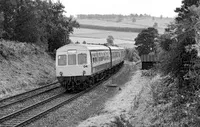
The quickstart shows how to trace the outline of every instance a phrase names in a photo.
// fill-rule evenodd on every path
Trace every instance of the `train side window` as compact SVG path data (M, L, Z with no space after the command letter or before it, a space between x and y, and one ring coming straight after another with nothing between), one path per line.
M97 57L95 57L94 60L95 63L98 62Z
M93 56L92 61L94 64L95 62L95 58Z
M107 59L110 59L110 54L108 52Z
M93 57L93 63L96 63L97 61L98 53L94 53L92 57Z
M87 54L83 53L79 54L78 55L78 63L79 65L83 64L87 64Z
M59 55L58 58L58 64L59 66L63 66L67 64L66 60L67 62L67 56L65 55Z
M68 57L68 65L76 65L76 54L69 54Z
M109 58L109 53L107 51L106 56L107 61Z
M104 55L104 60L107 60L107 52L105 52Z
M92 57L92 62L95 63L95 54L93 52Z

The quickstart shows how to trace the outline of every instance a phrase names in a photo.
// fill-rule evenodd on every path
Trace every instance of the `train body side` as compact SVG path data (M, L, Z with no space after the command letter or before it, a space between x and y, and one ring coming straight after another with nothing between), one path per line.
M58 79L59 82L65 82L63 86L68 89L71 89L75 87L70 87L77 84L80 85L80 82L94 82L91 80L98 80L105 75L110 74L119 68L118 65L122 65L124 60L125 54L125 50L122 48L114 46L95 45L79 44L70 44L62 47L57 50L56 55L56 75Z
M99 45L89 45L73 44L69 44L57 50L56 57L56 76L88 76L102 71L108 68L110 68L110 57L109 48L105 46Z

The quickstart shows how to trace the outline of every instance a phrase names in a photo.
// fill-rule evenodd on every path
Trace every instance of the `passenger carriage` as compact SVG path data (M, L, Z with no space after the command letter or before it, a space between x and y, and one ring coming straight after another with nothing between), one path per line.
M56 55L56 75L58 79L58 80L61 84L63 86L68 90L77 90L75 89L81 90L92 85L96 82L100 80L112 73L113 67L118 65L121 63L123 63L125 52L122 48L117 47L113 46L96 45L80 44L70 44L62 47L57 50Z

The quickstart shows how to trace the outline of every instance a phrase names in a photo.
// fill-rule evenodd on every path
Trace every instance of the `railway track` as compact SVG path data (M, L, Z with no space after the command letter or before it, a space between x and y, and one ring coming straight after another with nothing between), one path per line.
M100 84L106 81L112 76L107 76L109 77L106 77L101 81L97 83L93 86L87 89L86 90L76 94L67 94L64 92L59 93L53 96L39 102L11 113L4 116L0 118L0 127L18 127L25 126L38 119L55 110L61 107L62 106L67 104L71 102L84 94L88 92Z
M11 105L15 104L19 102L24 101L30 98L39 95L37 94L41 94L47 91L50 91L51 90L59 87L59 85L54 85L57 84L58 84L58 82L54 82L54 83L49 84L35 89L25 92L19 94L6 98L0 100L0 109L4 108Z
M76 94L67 94L63 92L48 98L44 100L32 105L28 107L26 107L20 110L7 115L0 118L0 127L19 127L27 125L32 122L55 110L59 108L64 105L69 103L86 93L93 89L95 87L104 82L111 77L109 76L110 77L105 77L105 79L97 83L93 86L87 89L86 90Z
M74 95L68 95L63 92L56 95L47 99L20 110L7 115L1 118L0 119L0 126L7 127L20 127L28 124L38 119L52 111L53 111L66 104L72 101L81 96L85 93L92 89L97 85L94 86L86 90Z
M0 109L0 119L3 116L7 116L5 115L10 114L12 113L20 110L24 108L25 107L29 107L29 106L39 102L46 99L50 97L53 97L55 94L64 92L65 90L64 88L60 87L54 87L56 88L47 89L49 90L40 93L36 95L31 97L31 98L16 102L6 105L1 108Z

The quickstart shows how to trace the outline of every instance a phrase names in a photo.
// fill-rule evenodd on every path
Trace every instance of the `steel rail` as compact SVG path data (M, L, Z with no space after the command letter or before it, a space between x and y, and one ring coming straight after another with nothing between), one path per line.
M25 101L28 99L38 96L47 92L51 91L55 89L60 88L60 86L56 86L56 87L51 88L45 91L43 91L37 94L35 94L31 96L26 97L13 102L0 106L0 110L9 106L11 106L20 102Z
M0 118L0 123L1 123L16 116L20 115L22 113L27 112L27 111L32 109L45 103L50 102L50 101L59 97L63 95L63 93L59 93L61 94L54 95L53 97L50 97L46 99L35 104L29 106L22 109L9 114Z
M39 119L45 115L63 106L64 105L69 103L81 96L90 91L96 87L100 84L104 83L105 82L110 78L112 77L110 76L106 77L105 76L105 80L99 82L95 85L87 89L86 90L79 93L75 95L69 99L66 100L61 102L58 104L42 112L38 113L39 114L32 116L34 117L29 118L18 124L13 127L19 127L27 125L34 121L37 121L35 120Z
M89 88L81 92L76 94L72 97L71 97L68 99L62 101L49 108L44 110L33 116L31 116L28 118L27 116L25 117L24 118L24 121L22 121L23 119L15 120L13 121L16 123L10 123L15 127L19 127L27 125L34 121L37 121L35 120L39 119L45 115L59 108L64 105L69 103L86 93L90 91L96 87L100 84L104 83L113 76L115 75L115 74L104 78L104 79L96 83L96 84ZM22 113L28 112L30 110L36 107L38 107L46 103L50 102L54 99L61 97L62 97L63 93L56 95L45 100L37 103L33 105L20 110L5 116L1 118L0 119L0 123L2 123L15 117L15 116L19 116ZM118 71L121 69L117 69ZM3 124L4 125L7 123Z
M25 94L29 94L36 91L49 87L54 85L58 83L57 81L55 82L54 82L50 84L40 87L34 89L29 91L25 92L12 96L5 98L0 100L0 104L2 107L2 103L4 103L9 100L22 96L27 95ZM0 108L1 108L1 107L0 106Z

